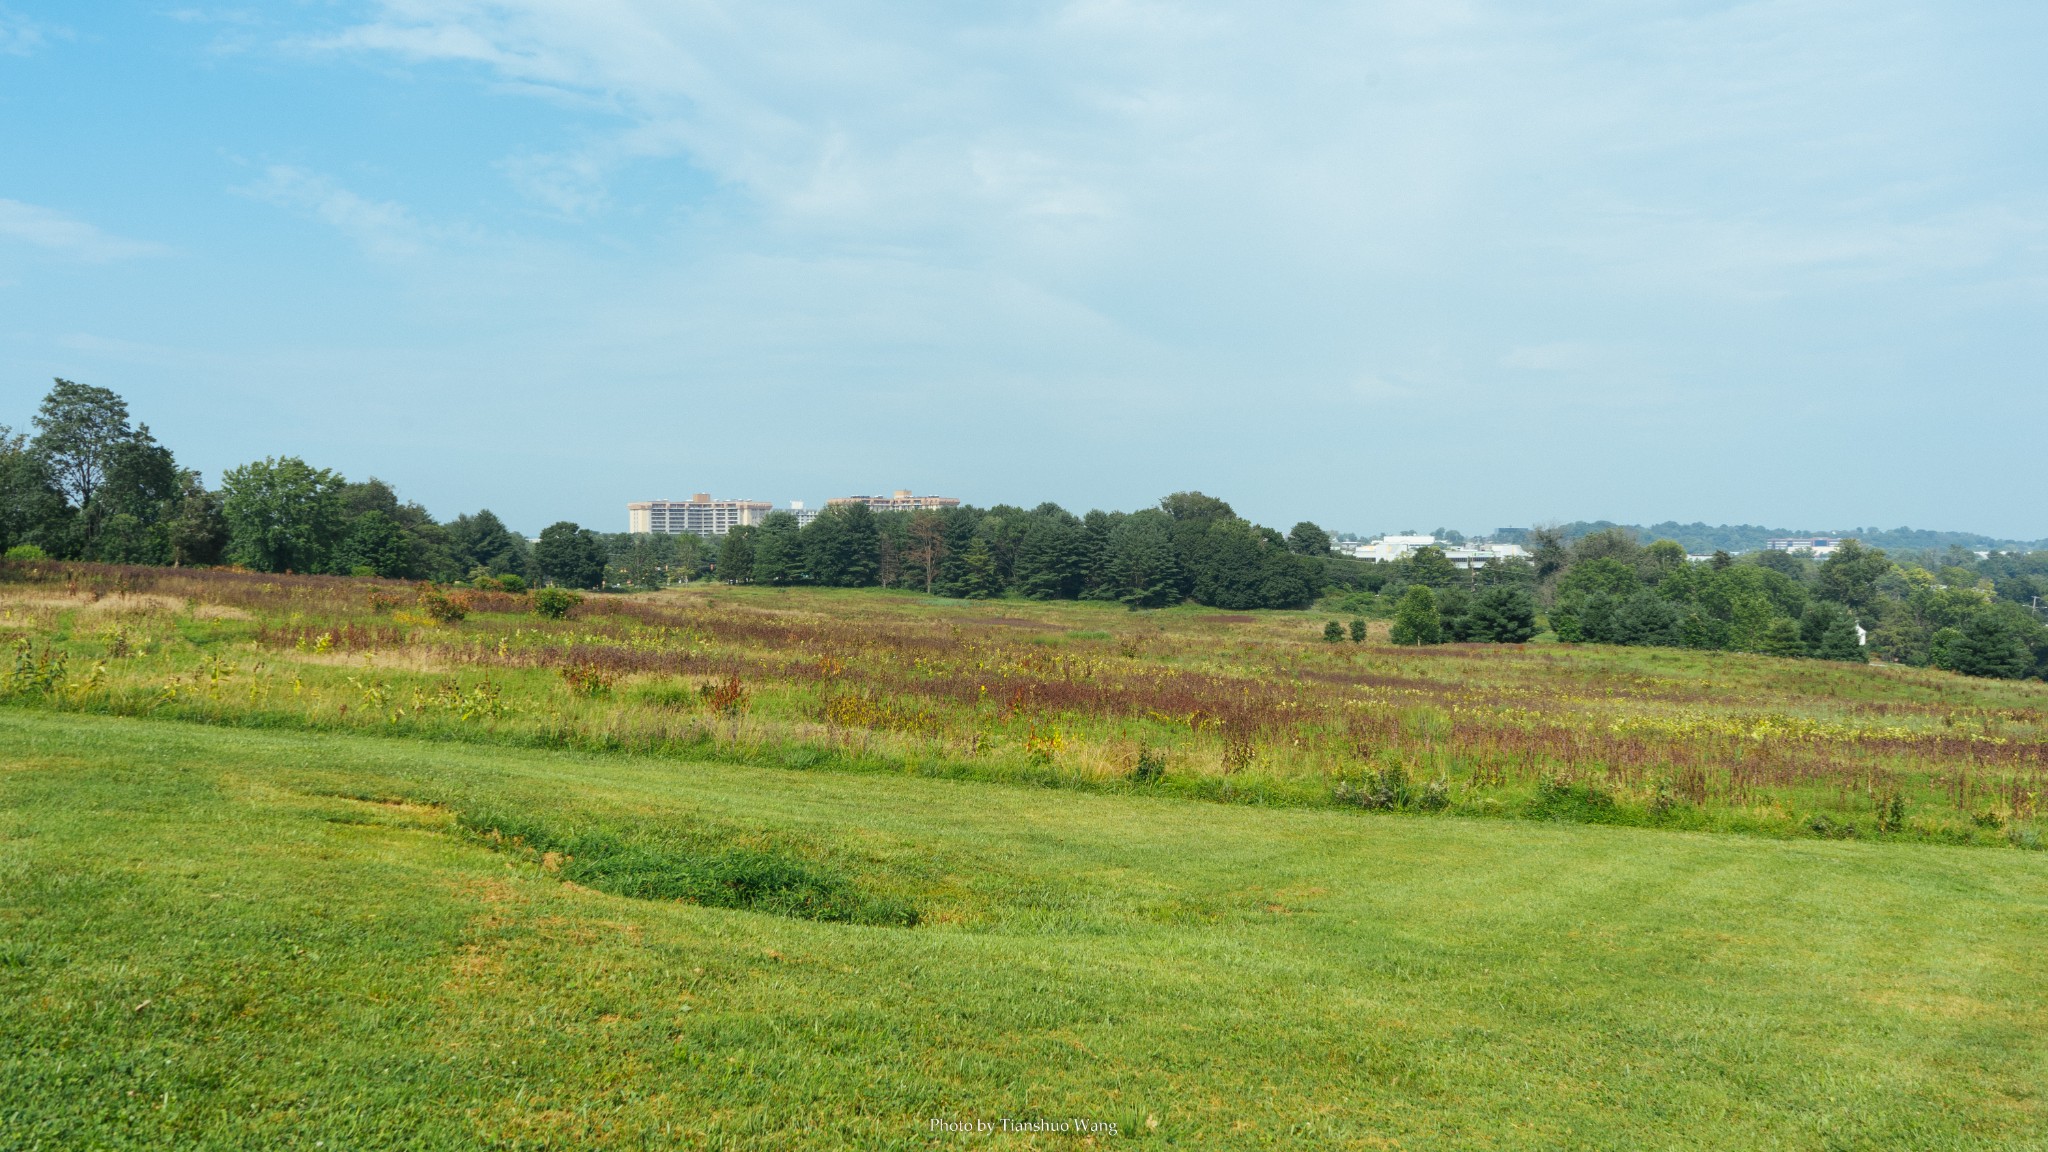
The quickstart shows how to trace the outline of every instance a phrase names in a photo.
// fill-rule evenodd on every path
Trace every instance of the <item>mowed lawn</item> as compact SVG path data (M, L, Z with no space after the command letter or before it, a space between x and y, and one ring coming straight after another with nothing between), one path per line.
M1081 1135L1001 1132L1003 1121L1095 1122L1094 1144L1205 1148L2040 1148L2048 1137L2048 854L1246 807L883 776L853 776L5 711L0 732L0 1148L760 1148L1073 1147ZM670 824L796 855L853 886L919 907L917 927L865 926L627 897L583 887L458 827L456 815L485 808L573 824L659 829ZM995 1126L994 1133L934 1132L932 1120Z

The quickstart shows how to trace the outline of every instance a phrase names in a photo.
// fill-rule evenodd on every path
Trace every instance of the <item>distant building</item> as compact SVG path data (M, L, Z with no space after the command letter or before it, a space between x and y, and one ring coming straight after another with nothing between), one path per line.
M900 489L887 496L853 496L832 498L827 501L828 507L841 505L864 504L874 511L903 511L932 510L958 507L962 501L955 498L936 496L916 496L906 489Z
M705 537L722 536L736 526L758 525L773 508L769 502L748 500L715 500L707 493L697 493L688 501L649 501L628 503L629 533L692 534Z
M788 508L783 510L793 517L800 528L816 519L822 510L815 508L807 508L803 501L791 501Z
M1818 559L1825 559L1840 547L1845 538L1813 536L1807 537L1771 538L1766 541L1765 550L1809 554Z
M1454 566L1464 569L1481 567L1494 559L1526 559L1529 554L1521 545L1508 543L1477 543L1465 546L1450 546L1429 535L1388 535L1372 541L1340 541L1332 546L1338 554L1372 562L1389 563L1404 559L1425 547L1438 547Z
M1386 563L1403 559L1423 547L1436 546L1437 542L1433 535L1388 535L1369 542L1352 541L1337 546L1341 554L1368 561Z

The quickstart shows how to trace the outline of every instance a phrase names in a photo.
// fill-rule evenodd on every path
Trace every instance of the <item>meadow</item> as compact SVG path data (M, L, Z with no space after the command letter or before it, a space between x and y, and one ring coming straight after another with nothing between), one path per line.
M538 613L530 595L339 578L41 563L9 565L0 586L0 635L14 646L6 698L21 707L259 727L642 754L701 761L997 781L1214 800L1805 836L2039 848L2039 801L2048 778L2048 684L1970 679L1934 670L1673 650L1554 644L1391 647L1379 622L1362 643L1323 641L1326 616L1312 612L1225 613L1190 607L1137 613L1106 604L943 600L896 592L691 586L658 593L589 597L558 620Z

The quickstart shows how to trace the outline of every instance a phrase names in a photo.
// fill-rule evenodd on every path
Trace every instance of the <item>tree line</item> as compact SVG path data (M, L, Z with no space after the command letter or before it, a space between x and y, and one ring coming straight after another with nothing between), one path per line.
M2048 552L1993 553L1984 558L1958 546L1895 557L1851 539L1825 558L1765 550L1736 557L1722 550L1700 564L1670 539L1642 545L1628 529L1606 529L1571 538L1558 528L1532 530L1527 563L1496 562L1462 573L1430 547L1370 574L1371 588L1332 601L1332 605L1393 616L1396 642L1425 643L1488 638L1460 633L1490 629L1511 604L1516 638L1533 636L1535 611L1559 641L1757 652L1775 656L1863 662L1870 658L1997 678L2048 677L2048 632L2039 607L2048 597Z
M530 542L486 509L443 523L375 477L358 483L289 455L231 467L211 490L108 390L59 379L33 415L33 433L0 428L0 550L11 556L190 566L229 564L254 570L577 588L656 588L699 578L768 586L889 587L948 597L1095 600L1148 609L1188 602L1224 609L1309 608L1390 619L1396 643L1523 642L1549 631L1560 641L1718 649L1831 660L1883 659L1983 676L2048 678L2048 633L2039 608L2048 598L2048 552L1976 554L1958 546L1896 556L1851 539L1824 560L1769 550L1693 563L1677 541L1643 544L1623 527L1573 534L1552 526L1523 534L1532 558L1460 570L1436 547L1384 565L1332 556L1328 533L1304 521L1285 534L1240 518L1222 499L1179 491L1144 511L1071 513L1054 504L875 513L862 504L833 505L804 526L784 511L711 542L688 536L602 534L562 520Z
M1180 492L1162 499L1158 507L1130 513L1095 510L1079 517L1051 502L1029 509L1005 505L877 514L861 504L832 505L803 526L789 512L770 513L761 525L736 527L723 538L714 563L716 577L731 583L903 588L939 596L980 599L1010 595L1039 600L1098 600L1146 608L1189 602L1227 609L1307 608L1341 575L1345 562L1331 555L1327 533L1306 521L1286 535L1238 517L1226 502L1197 492Z

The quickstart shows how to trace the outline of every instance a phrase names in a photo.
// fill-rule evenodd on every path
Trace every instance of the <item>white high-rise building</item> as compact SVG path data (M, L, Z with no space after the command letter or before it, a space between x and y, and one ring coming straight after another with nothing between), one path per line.
M688 501L647 501L628 503L629 533L693 534L706 537L722 536L733 528L744 525L758 525L773 508L769 502L748 500L715 500L707 493L697 493Z

